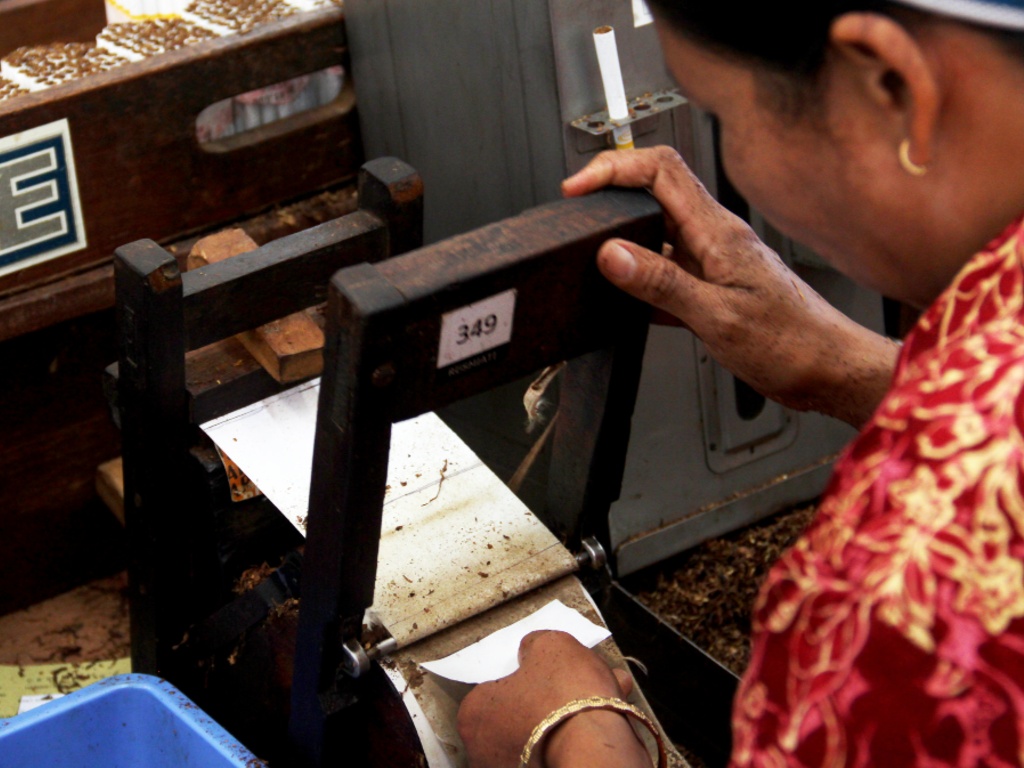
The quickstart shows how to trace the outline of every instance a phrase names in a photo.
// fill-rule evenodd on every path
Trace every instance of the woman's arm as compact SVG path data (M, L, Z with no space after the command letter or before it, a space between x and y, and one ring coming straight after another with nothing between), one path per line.
M700 337L717 361L764 395L794 409L819 411L859 426L867 420L889 386L898 348L896 343L857 324L830 305L759 240L747 224L715 202L673 149L661 147L654 149L603 153L562 185L566 196L582 195L610 185L649 188L665 210L670 244L665 255L653 253L625 240L610 240L598 253L598 268L617 287L674 316Z
M472 768L518 768L520 755L534 728L548 715L573 700L595 696L617 697L627 696L633 683L627 673L611 670L601 658L568 635L560 632L535 632L524 638L520 650L520 667L514 674L500 680L478 686L463 700L458 717L458 726ZM624 715L606 711L587 711L575 715L554 729L535 749L530 765L548 768L651 768L652 761Z

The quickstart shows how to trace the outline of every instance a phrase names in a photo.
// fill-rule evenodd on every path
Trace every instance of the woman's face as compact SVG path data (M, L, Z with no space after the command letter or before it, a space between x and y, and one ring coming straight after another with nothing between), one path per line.
M813 248L844 274L881 293L922 304L931 298L914 296L898 251L904 236L892 222L891 201L895 192L886 179L892 175L898 138L883 149L877 140L878 126L872 123L870 114L859 114L854 97L843 92L842 78L824 79L819 103L808 103L788 114L765 81L750 66L718 55L659 22L659 33L666 61L682 92L695 106L717 117L720 128L720 150L725 171L735 188L781 232Z

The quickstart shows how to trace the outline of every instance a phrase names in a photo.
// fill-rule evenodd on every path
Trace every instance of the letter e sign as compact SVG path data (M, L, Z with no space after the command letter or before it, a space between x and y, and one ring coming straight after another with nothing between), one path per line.
M85 248L86 240L79 199L68 121L64 119L9 136L0 138L0 276Z

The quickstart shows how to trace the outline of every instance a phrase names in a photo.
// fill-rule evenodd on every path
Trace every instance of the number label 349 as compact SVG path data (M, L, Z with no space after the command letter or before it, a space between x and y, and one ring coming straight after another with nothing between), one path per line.
M456 345L462 345L470 342L473 338L494 333L498 325L498 319L496 314L492 313L483 318L477 318L471 325L467 324L460 324L458 327Z
M513 289L446 313L442 318L437 367L443 368L460 361L508 343L511 339L516 297L516 293Z

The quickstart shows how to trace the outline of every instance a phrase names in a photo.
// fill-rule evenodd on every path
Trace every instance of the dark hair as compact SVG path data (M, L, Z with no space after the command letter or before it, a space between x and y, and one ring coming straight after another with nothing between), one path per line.
M771 3L755 0L648 0L652 11L676 30L724 54L746 59L781 74L795 76L803 81L813 80L824 64L831 23L842 14L853 11L865 11L887 14L906 24L918 24L937 16L886 0L813 0L807 3ZM1024 60L1024 32L978 27L999 40L1006 50Z
M718 0L648 0L653 12L677 31L724 54L747 59L770 68L779 73L808 78L817 74L824 63L831 23L839 16L849 11L869 11L892 14L894 4L885 0L813 0L807 3L772 3L755 0L739 0L732 2Z

